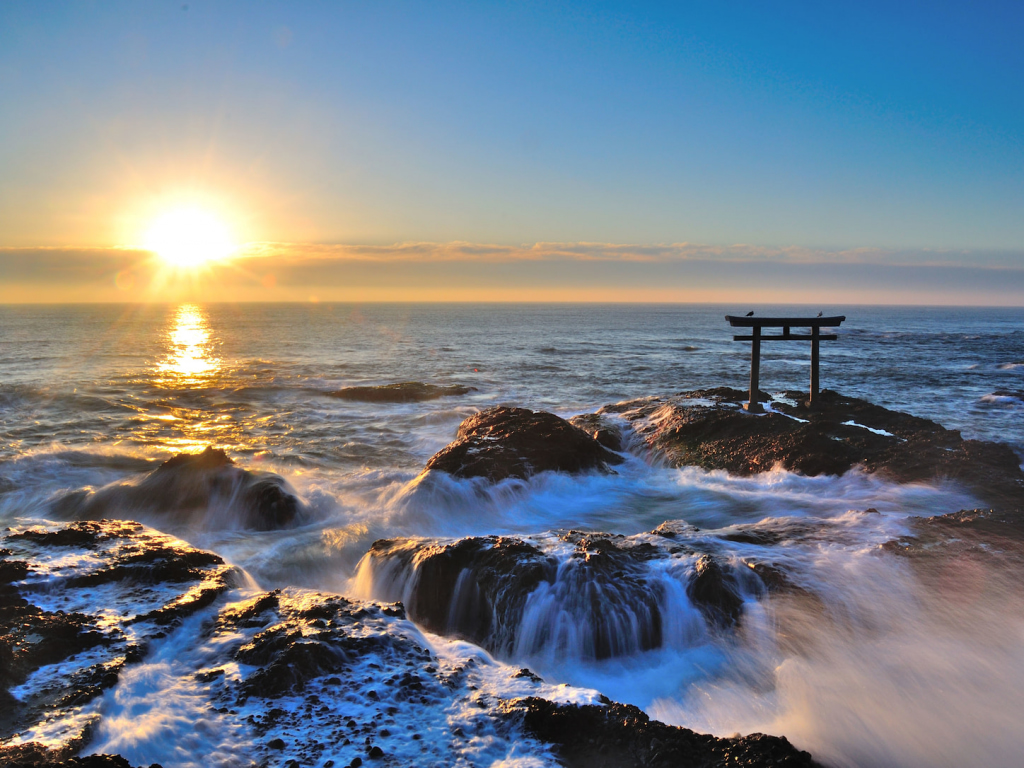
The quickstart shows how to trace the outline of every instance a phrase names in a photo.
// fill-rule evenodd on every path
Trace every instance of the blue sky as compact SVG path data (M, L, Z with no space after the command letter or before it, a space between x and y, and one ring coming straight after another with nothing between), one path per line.
M591 3L190 3L5 3L0 6L0 247L101 247L131 245L143 220L171 201L192 197L220 212L244 241L388 245L402 242L700 244L819 249L824 254L874 248L882 261L931 261L974 267L1024 268L1024 5L1005 3L733 3L651 4Z

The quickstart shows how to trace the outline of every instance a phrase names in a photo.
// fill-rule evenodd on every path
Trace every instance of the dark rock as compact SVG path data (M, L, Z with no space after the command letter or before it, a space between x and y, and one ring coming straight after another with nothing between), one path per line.
M462 422L458 430L457 439L429 460L425 469L444 471L459 477L485 477L495 482L508 478L526 478L539 472L552 471L575 473L591 470L608 472L608 466L621 463L622 458L605 447L585 431L550 413L500 406L480 412Z
M623 437L620 427L607 418L599 414L585 414L571 417L568 422L583 430L605 447L615 451L623 451Z
M42 531L30 530L9 536L10 540L24 540L45 546L74 547L91 549L105 536L104 531L105 526L90 521L73 524L56 530L46 530Z
M280 738L276 738L271 740L267 743L267 747L271 749L278 750L283 750L286 746L284 741Z
M440 386L417 382L405 382L376 386L355 386L328 393L331 397L354 401L386 403L420 402L452 396L461 396L477 390L473 387L458 385Z
M1024 569L1024 519L1019 510L1004 512L988 509L974 509L926 518L911 518L912 532L909 536L887 542L881 546L888 552L922 561L939 568L948 568L950 562L961 565L974 558L991 561L997 561L1016 570Z
M710 621L720 626L732 626L738 621L742 612L743 601L739 594L739 589L734 577L723 570L717 560L705 554L698 559L695 566L695 578L687 585L687 593L694 604L698 606Z
M554 581L556 563L533 546L517 538L491 536L426 546L422 549L408 546L408 542L376 541L367 555L377 561L397 559L408 567L415 565L417 576L412 592L406 597L405 604L411 618L434 632L456 636L490 647L498 636L511 643L526 599L541 581Z
M995 505L1010 508L1024 505L1024 478L1019 459L1010 447L999 443L963 439L958 431L948 430L929 420L894 411L824 389L814 408L775 401L772 406L775 412L753 417L737 407L736 391L697 390L665 400L649 399L607 406L598 412L616 412L632 423L642 439L675 466L692 465L744 475L767 471L776 466L808 475L840 475L858 465L902 483L946 478L959 481ZM713 405L693 405L693 397L714 400ZM802 400L802 393L786 393L790 399Z
M542 678L528 668L522 668L512 676L515 678L525 678L537 683L544 682Z
M0 746L0 764L7 768L133 768L126 759L118 755L91 755L83 757L71 756L60 750L53 752L37 742L30 742L25 744Z
M719 738L650 720L644 712L634 706L610 703L605 706L560 704L537 698L526 698L503 703L502 709L510 719L521 722L526 731L542 741L554 746L560 762L570 768L701 768L733 766L777 766L781 768L809 768L817 765L808 753L796 749L784 738L757 734L736 738Z
M60 499L54 506L54 512L63 516L84 519L96 519L119 515L128 517L151 516L163 518L170 515L181 521L208 515L210 509L227 510L226 524L257 530L271 530L292 525L302 510L302 505L285 480L276 474L246 470L236 466L223 450L209 447L199 454L179 454L166 461L140 481L117 483L94 492L76 491Z
M217 449L209 446L198 454L178 454L162 463L154 473L166 473L175 470L187 469L192 471L215 470L234 465L233 461L223 449Z
M371 759L379 759L384 757L384 753L382 749L378 746L374 745L368 749L368 754Z
M69 715L116 684L124 666L142 660L147 642L155 637L164 611L179 617L187 615L207 593L219 594L229 588L228 577L232 570L215 555L202 552L136 524L119 521L80 522L57 528L43 526L8 533L4 539L16 545L22 559L14 560L9 549L0 555L0 742L40 722ZM51 765L119 765L113 756L78 758L72 757L90 739L84 721L80 732L70 728L66 740L49 751L11 753L0 748L0 763ZM46 610L33 604L37 591L20 583L31 573L36 555L47 563ZM112 603L94 606L103 617L78 610L59 610L52 605L83 605L82 597L99 584L108 585L102 594ZM89 553L89 566L81 566L81 559L53 560L49 547L74 547ZM36 672L40 673L16 701L7 689L23 684ZM129 642L123 629L133 623L136 642ZM52 665L62 664L60 677L54 677ZM132 607L146 615L131 615Z
M387 635L367 635L338 631L361 621L381 621L386 614L375 605L372 609L357 605L340 596L323 597L316 605L310 605L284 618L280 615L281 598L276 594L271 602L263 595L241 606L227 609L220 614L218 625L222 630L253 625L253 616L264 615L269 626L235 651L235 659L244 664L258 668L239 686L242 696L274 699L292 693L303 691L311 680L328 676L339 683L342 679L336 675L345 671L353 661L368 653L394 654L404 650L411 652L409 642L402 637ZM328 617L331 629L318 631L313 623Z

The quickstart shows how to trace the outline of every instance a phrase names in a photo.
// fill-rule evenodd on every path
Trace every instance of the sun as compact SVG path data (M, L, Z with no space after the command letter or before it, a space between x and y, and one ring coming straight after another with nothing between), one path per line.
M179 208L160 215L151 225L146 235L144 244L147 250L153 251L168 264L180 268L192 268L227 258L236 248L228 228L216 216L201 208Z

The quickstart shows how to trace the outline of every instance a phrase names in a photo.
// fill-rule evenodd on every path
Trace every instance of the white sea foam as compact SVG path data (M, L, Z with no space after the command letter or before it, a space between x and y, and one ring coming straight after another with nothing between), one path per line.
M873 428L864 425L852 420L841 423L845 426L852 426L864 429L878 435L890 437L895 437L894 434L883 429Z

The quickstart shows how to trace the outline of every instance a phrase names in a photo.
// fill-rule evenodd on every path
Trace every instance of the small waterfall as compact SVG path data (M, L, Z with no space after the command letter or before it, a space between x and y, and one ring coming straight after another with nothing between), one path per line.
M764 587L751 569L677 547L660 549L646 542L583 536L572 532L558 537L548 535L527 539L483 537L449 541L410 539L377 541L360 563L355 584L357 593L367 598L404 602L410 617L429 630L475 642L501 658L516 660L598 660L624 657L664 647L687 648L707 643L713 634L729 628L741 618L744 602L764 592Z

